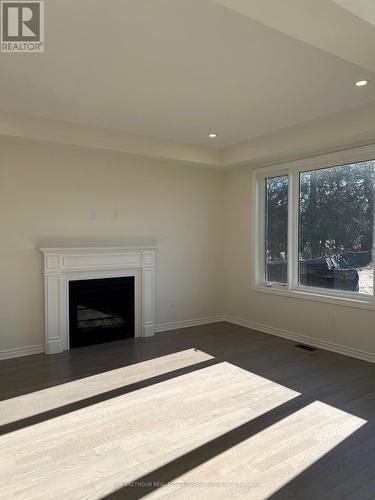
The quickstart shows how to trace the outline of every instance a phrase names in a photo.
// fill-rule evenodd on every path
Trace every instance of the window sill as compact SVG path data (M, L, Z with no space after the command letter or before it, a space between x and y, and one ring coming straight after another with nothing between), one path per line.
M304 290L306 289L291 290L286 288L274 286L270 287L260 285L252 287L252 291L273 295L297 299L310 300L310 301L321 302L328 304L332 304L347 307L371 310L375 311L375 303L373 297L367 298L364 294L357 298L351 295L347 296L343 295L332 295L329 293L325 293L319 290Z

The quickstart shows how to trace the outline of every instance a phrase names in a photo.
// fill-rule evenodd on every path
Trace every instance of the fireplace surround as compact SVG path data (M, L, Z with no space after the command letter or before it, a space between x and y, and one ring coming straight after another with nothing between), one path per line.
M106 278L117 278L134 277L134 336L152 336L155 332L155 279L156 247L110 247L70 248L39 248L44 256L43 270L45 295L45 353L50 354L58 353L70 349L69 330L69 283L87 280L98 280Z

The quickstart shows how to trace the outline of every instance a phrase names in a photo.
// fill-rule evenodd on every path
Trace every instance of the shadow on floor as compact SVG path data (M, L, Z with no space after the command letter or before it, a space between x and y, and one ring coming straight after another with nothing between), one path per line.
M41 355L0 362L0 401L144 361L193 348L211 355L214 359L135 383L5 425L0 432L5 433L44 421L193 371L225 361L297 392L301 395L207 443L140 478L131 486L124 486L106 498L141 498L161 485L174 479L309 404L317 400L366 420L366 424L274 494L271 498L320 498L329 490L331 498L342 498L348 494L353 498L375 498L375 479L374 463L375 451L375 365L324 351L309 352L296 349L292 342L226 323L221 323L163 334L147 339L128 340L110 344L79 349L48 357ZM139 486L135 483L156 483L147 487Z

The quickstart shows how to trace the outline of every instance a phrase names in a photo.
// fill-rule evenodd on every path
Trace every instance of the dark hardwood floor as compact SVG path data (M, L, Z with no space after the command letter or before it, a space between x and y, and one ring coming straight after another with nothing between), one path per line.
M37 355L0 362L0 498L45 499L141 498L148 495L152 498L236 498L366 499L375 498L375 365L321 350L310 352L296 348L292 342L226 323L218 323L156 335L152 338L134 339L78 349L51 356Z

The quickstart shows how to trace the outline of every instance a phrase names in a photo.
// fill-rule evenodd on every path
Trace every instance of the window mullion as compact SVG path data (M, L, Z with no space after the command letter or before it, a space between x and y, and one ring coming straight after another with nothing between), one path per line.
M299 191L298 184L298 172L292 169L289 176L289 188L288 219L288 286L289 290L296 289L298 280L298 195Z

